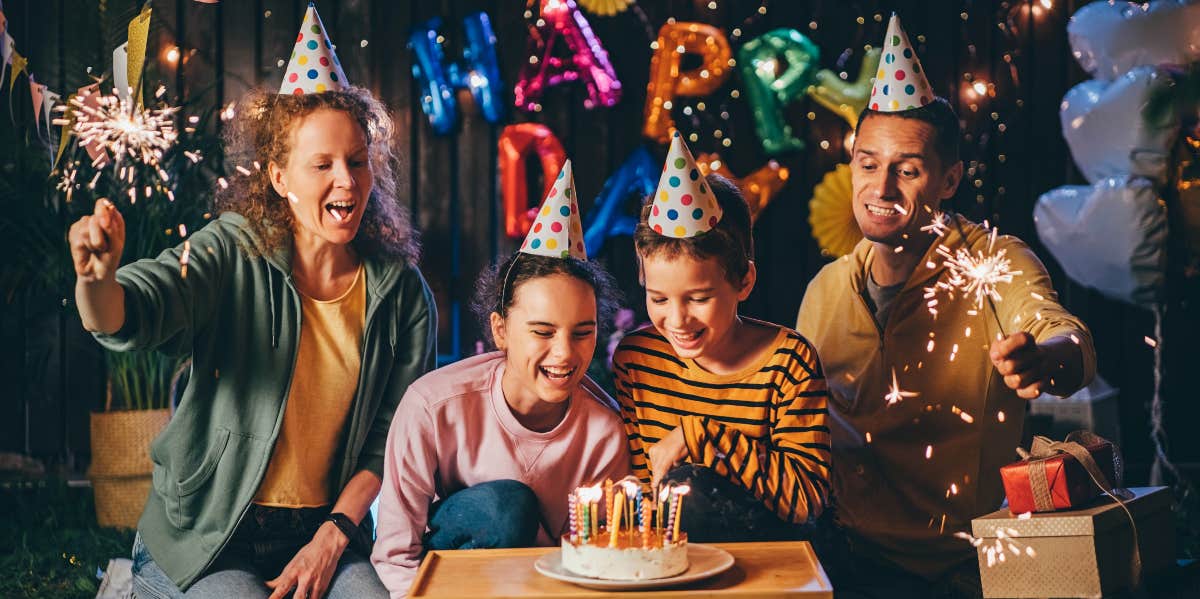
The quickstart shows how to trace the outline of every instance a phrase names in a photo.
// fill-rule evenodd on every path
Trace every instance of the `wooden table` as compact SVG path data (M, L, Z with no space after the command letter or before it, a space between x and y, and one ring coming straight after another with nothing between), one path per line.
M544 576L535 571L534 563L540 556L558 549L548 548L430 551L421 565L409 595L413 598L451 597L542 598L644 597L665 598L701 597L812 598L832 599L834 590L808 542L794 542L730 543L713 545L733 554L736 563L728 570L710 579L673 588L647 591L607 591L591 590Z

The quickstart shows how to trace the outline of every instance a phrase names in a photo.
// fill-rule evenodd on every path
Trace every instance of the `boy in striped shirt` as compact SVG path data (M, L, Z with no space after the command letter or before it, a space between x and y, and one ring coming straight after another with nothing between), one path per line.
M814 348L794 330L737 315L738 304L749 296L756 278L749 208L737 188L720 176L701 177L690 152L676 133L656 195L646 205L634 236L652 325L625 336L613 357L618 397L633 459L634 474L652 490L664 483L689 484L691 493L683 504L683 525L692 540L706 542L795 538L804 534L799 526L817 518L829 501L830 447L826 384Z

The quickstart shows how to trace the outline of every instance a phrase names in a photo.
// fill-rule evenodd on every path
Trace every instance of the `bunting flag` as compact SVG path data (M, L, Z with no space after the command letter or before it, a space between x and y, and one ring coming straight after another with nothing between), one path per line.
M128 27L126 73L129 79L129 86L136 91L137 104L140 108L143 104L142 76L146 55L146 51L152 11L150 2L146 2L140 14L131 21Z
M6 31L0 32L0 80L3 80L9 66L13 61L14 54L16 54L15 41Z
M42 84L37 83L34 76L30 73L29 78L29 84L32 104L31 104L35 119L35 129L40 129L41 108L47 86Z

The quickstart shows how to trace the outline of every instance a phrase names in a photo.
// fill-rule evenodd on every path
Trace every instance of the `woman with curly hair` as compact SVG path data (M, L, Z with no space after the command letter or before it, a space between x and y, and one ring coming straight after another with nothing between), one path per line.
M416 266L418 245L406 212L396 197L391 143L392 125L384 107L364 89L343 85L323 93L253 93L242 101L237 122L226 133L232 164L245 165L248 175L234 177L216 201L221 216L191 236L187 244L117 269L125 239L122 215L105 200L71 228L69 240L77 274L76 298L84 326L110 350L153 349L192 356L191 373L169 426L152 444L153 488L138 526L133 555L134 590L137 597L284 597L367 597L387 595L369 561L371 524L368 511L381 486L386 436L397 404L411 383L434 366L436 317L430 292ZM189 253L186 272L180 266L184 251Z
M585 374L599 338L600 323L609 323L617 305L614 283L608 274L584 255L577 205L562 199L574 197L567 163L520 252L481 275L472 306L497 351L469 358L427 374L410 387L398 409L388 438L378 534L372 560L394 599L405 596L426 550L515 547L555 544L567 528L567 495L577 487L630 474L630 459L615 402Z

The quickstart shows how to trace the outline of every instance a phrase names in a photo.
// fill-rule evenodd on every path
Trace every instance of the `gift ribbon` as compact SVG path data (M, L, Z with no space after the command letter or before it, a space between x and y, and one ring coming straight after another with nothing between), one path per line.
M1062 453L1071 455L1085 468L1092 479L1102 491L1111 495L1112 485L1086 448L1077 442L1073 441L1055 442L1043 436L1035 436L1029 452L1019 447L1017 451L1021 458L1028 462L1028 469L1035 505L1038 511L1053 511L1054 507L1052 496L1050 492L1046 461Z
M1131 569L1131 582L1134 589L1140 585L1142 568L1139 537L1135 521L1124 500L1115 493L1112 483L1106 477L1088 450L1078 442L1071 439L1083 438L1072 432L1064 442L1057 442L1043 436L1035 436L1028 451L1018 447L1016 451L1020 457L1028 463L1028 470L1035 506L1038 511L1054 511L1054 506L1050 492L1046 464L1047 460L1064 453L1074 457L1084 468L1095 485L1116 502L1126 514L1131 526L1133 541L1133 549ZM1101 437L1088 434L1089 440L1104 441Z

